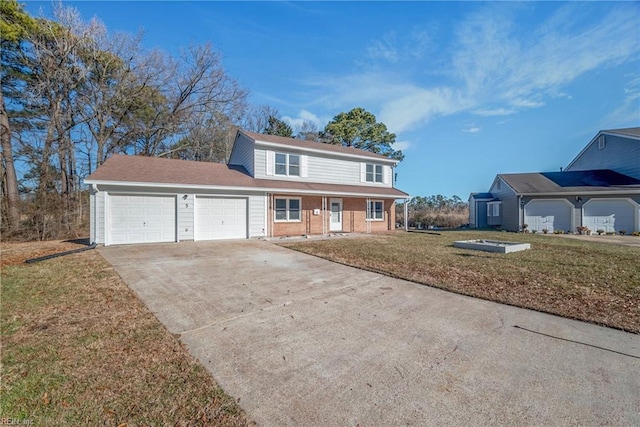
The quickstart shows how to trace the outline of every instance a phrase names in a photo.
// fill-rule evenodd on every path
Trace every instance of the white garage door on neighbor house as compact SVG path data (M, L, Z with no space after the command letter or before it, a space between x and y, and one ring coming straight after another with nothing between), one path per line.
M567 232L573 232L571 217L572 211L572 206L568 201L559 199L557 200L533 200L526 204L525 209L525 216L524 221L528 226L529 230L541 231L546 229L550 232L561 230Z
M592 199L585 202L583 209L583 224L593 232L600 230L607 232L618 232L622 230L629 232L635 230L636 214L639 206L629 199Z

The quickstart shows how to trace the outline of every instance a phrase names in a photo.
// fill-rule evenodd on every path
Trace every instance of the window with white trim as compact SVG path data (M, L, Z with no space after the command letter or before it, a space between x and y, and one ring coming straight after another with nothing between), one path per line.
M301 219L301 199L297 198L293 198L289 199L285 198L276 198L274 207L275 213L274 222L299 222Z
M275 153L275 175L290 176L300 176L300 155L285 153Z
M379 164L371 164L367 163L366 166L366 182L370 182L383 183L383 166Z
M384 201L374 200L376 201L371 201L367 202L367 206L366 219L374 221L380 221L384 220Z
M501 202L499 201L497 202L488 202L487 205L487 216L490 217L499 217L500 215L500 208Z

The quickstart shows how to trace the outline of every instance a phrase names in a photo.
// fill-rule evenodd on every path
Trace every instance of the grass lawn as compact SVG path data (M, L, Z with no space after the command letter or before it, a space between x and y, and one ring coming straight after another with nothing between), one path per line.
M221 390L201 365L189 355L176 336L169 333L138 299L95 250L32 264L22 264L23 259L80 247L69 243L53 242L2 244L1 297L2 370L0 418L24 423L28 419L32 425L218 425L241 426L250 424L236 403Z
M492 232L448 231L439 235L415 232L410 233L398 232L363 238L335 239L286 243L287 247L345 264L370 270L458 293L537 310L617 328L640 334L640 248L628 247L541 235ZM454 248L453 241L479 238L531 243L531 250L507 254L498 254Z

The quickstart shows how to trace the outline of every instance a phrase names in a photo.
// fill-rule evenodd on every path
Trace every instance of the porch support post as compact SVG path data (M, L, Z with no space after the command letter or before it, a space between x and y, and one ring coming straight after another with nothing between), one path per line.
M408 204L410 199L408 198L406 198L404 204L404 220L405 218L404 225L405 231L408 231Z
M323 236L327 234L326 215L326 205L327 201L325 195L323 195L322 198L322 232Z

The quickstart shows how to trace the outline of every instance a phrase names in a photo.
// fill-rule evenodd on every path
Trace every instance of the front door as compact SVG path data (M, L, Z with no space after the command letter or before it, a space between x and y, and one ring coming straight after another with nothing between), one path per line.
M342 199L330 199L330 231L342 231Z

